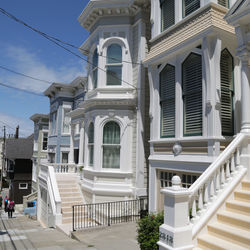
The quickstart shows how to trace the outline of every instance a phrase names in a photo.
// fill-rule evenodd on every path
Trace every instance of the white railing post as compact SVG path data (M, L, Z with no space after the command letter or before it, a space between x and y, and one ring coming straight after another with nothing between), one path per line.
M185 188L181 188L181 181L179 176L174 176L172 179L172 187L165 188L160 191L164 194L164 224L160 226L159 231L160 240L156 243L159 245L159 250L174 249L193 249L192 240L192 229L191 225L189 221L189 210L188 203L190 192Z

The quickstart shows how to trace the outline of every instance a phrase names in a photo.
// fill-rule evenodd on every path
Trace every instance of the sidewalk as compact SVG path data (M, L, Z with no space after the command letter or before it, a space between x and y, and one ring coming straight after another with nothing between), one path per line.
M131 221L130 223L126 223L118 224L103 228L99 228L77 231L72 233L72 237L84 243L89 246L93 246L93 250L140 250L139 246L136 239L137 234L136 223Z
M44 250L107 250L140 250L136 240L136 223L131 223L115 225L110 227L93 229L85 231L78 231L73 233L74 240L70 238L65 234L57 229L47 228L42 228L39 222L30 219L15 211L13 218L9 219L7 214L2 209L0 212L0 250L29 250L33 249Z
M68 237L63 233L55 229L48 229L42 228L38 222L33 220L29 219L21 214L15 213L13 218L8 218L7 214L0 210L0 250L25 250L29 249L48 250L72 250L70 249L79 250L92 250L86 244L79 242Z

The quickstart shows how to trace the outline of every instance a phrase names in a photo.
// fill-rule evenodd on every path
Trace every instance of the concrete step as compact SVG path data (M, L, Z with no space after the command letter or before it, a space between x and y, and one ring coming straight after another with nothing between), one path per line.
M203 248L201 249L222 250L249 250L249 248L246 248L233 243L226 240L224 240L209 234L205 234L198 237L197 241L198 243L198 247Z
M67 213L68 212L72 213L72 207L62 207L62 213Z
M81 198L81 194L78 192L62 192L61 194L60 192L60 197L63 198L75 198L73 197L77 198Z
M250 202L250 191L246 190L242 190L238 191L235 191L234 194L235 199L237 200Z
M226 203L226 209L229 211L243 214L248 215L250 215L250 203L248 202L241 201L237 200L232 200L227 202Z
M83 201L73 201L75 202L69 201L62 201L61 206L62 208L71 207L74 205L83 205Z
M67 187L69 188L62 187L64 188L59 188L59 193L64 193L71 192L76 193L74 192L79 192L78 188L74 187Z
M242 189L245 190L249 190L250 192L250 181L242 181Z
M72 203L76 202L79 202L83 203L82 198L83 197L78 196L80 197L61 197L62 204L64 202L74 202Z
M217 215L218 222L224 223L228 225L236 226L238 228L245 229L249 230L250 226L250 216L245 215L224 210L225 211L218 212Z
M233 243L243 247L247 247L250 246L250 232L249 230L245 230L221 223L216 222L208 225L208 230L209 234L211 234L215 236Z

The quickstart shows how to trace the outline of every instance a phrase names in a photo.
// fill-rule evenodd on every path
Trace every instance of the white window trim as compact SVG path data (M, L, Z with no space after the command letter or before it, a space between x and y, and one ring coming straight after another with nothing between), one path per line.
M41 140L42 138L41 143L41 151L44 152L48 152L48 143L49 135L49 131L47 130L45 131L44 129L42 132L42 136ZM44 150L43 147L44 133L47 133L48 134L47 137L47 150Z
M69 123L69 130L68 132L64 132L64 125L65 111L66 109L69 113L72 109L72 107L71 103L64 103L62 107L62 111L61 126L61 134L64 135L70 135L71 133L71 127ZM70 119L70 124L71 122L71 117Z

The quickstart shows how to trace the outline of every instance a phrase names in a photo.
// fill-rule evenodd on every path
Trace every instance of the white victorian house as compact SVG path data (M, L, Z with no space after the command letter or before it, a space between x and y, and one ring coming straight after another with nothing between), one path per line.
M147 127L148 121L148 91L147 72L141 63L147 52L147 41L150 36L150 32L147 28L149 19L149 1L143 0L135 0L131 1L90 1L78 19L81 25L90 32L89 38L81 46L80 51L88 57L88 90L84 100L77 109L70 113L71 120L83 118L84 127L82 131L80 141L84 144L83 175L81 186L86 202L91 203L130 199L147 195L147 174L148 142L149 131Z

